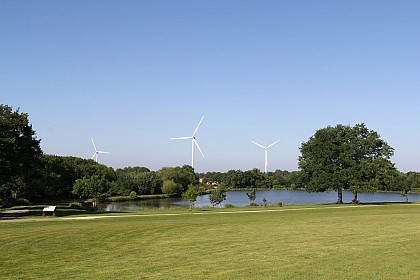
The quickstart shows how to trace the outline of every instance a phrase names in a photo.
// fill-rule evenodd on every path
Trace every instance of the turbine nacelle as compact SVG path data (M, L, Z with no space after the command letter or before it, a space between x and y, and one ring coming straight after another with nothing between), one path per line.
M90 158L93 159L95 158L95 162L98 162L98 154L110 154L109 152L101 151L97 150L96 146L94 142L93 138L91 138L93 146L95 151L92 157Z
M260 144L253 141L250 141L254 144L264 149L265 151L265 173L267 173L268 159L268 152L267 150L274 145L280 141L282 139L278 139L278 140L274 142L267 146L264 146Z

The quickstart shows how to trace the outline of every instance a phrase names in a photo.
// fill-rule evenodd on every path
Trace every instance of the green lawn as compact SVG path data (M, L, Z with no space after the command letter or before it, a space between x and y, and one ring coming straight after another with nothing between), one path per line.
M308 209L291 206L280 208L197 209L192 212L203 215L192 214L186 210L172 210L175 215L125 216L121 218L106 218L91 220L64 220L58 217L38 217L35 222L30 219L22 219L17 222L0 222L0 279L241 279L420 279L420 204L402 205L394 204L338 208L321 206ZM238 212L244 210L262 210L266 209L283 211L253 212ZM148 211L147 214L160 214L162 211Z

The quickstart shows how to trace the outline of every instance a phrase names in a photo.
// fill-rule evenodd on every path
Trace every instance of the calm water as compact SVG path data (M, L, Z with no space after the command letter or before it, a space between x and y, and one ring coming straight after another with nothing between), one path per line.
M269 205L280 201L284 204L311 204L334 203L337 199L337 192L309 193L305 191L289 190L262 190L256 192L256 203L261 204L264 197ZM166 199L159 199L138 201L120 202L112 203L106 206L106 211L116 211L133 210L149 208L170 208L176 206L188 206L189 202L185 201L180 198L170 198ZM397 193L362 193L357 196L361 203L386 202L405 202L405 197ZM226 199L221 205L225 205L228 203L238 206L247 206L250 202L245 191L228 191ZM195 207L211 206L208 195L198 196ZM347 191L343 191L343 203L349 203L353 198L353 194ZM420 201L420 194L408 194L408 198L410 202L416 201Z

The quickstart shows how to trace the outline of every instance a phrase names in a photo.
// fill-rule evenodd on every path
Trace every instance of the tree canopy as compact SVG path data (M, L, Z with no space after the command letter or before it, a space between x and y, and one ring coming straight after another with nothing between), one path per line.
M211 193L209 196L210 203L214 206L221 204L226 198L227 195L225 190L224 190L220 188L215 188Z
M81 179L77 179L74 184L73 193L82 197L90 197L95 199L95 201L104 201L107 196L110 186L111 182L107 180L104 176L93 175L88 177L87 176Z
M186 190L187 190L189 184L197 185L199 180L192 167L188 165L185 165L181 167L163 167L159 172L160 175L163 181L166 181L171 180L178 184L182 186L182 192Z
M34 190L37 188L39 179L37 171L39 170L43 153L40 147L40 140L36 139L36 134L29 122L28 114L24 113L20 113L18 109L14 111L13 108L6 105L0 104L0 204L10 204L12 199L17 199L23 197L29 198L34 196Z
M338 125L334 127L329 126L319 130L306 142L302 144L300 148L301 154L299 158L299 167L302 172L302 179L308 191L323 191L331 189L338 191L338 203L342 203L342 190L346 189L351 191L356 195L354 200L357 204L357 192L371 192L377 189L380 184L386 184L392 176L396 176L396 170L390 160L393 153L393 148L384 141L377 132L370 130L363 124L356 124L354 127L342 125Z
M196 201L199 194L199 191L197 187L191 184L187 187L189 188L182 194L182 198L190 202L190 208L191 210L195 202Z
M117 181L115 187L112 191L112 195L128 195L131 191L135 191L138 195L151 194L158 194L162 193L161 189L163 184L162 180L159 175L155 172L150 171L147 167L127 167L125 168L116 170Z
M163 193L164 193L171 196L179 196L182 194L183 190L183 188L181 184L177 183L173 180L165 180L163 183L162 189Z

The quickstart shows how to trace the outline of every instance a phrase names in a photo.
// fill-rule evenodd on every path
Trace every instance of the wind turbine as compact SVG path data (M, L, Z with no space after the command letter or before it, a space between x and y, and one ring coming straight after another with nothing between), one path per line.
M95 152L91 158L92 159L96 158L95 159L95 161L98 162L98 154L109 154L111 153L97 150L96 146L94 142L93 138L91 138Z
M265 149L265 173L267 173L268 157L268 148L272 147L274 145L280 141L282 139L278 139L278 140L274 142L266 147L259 144L253 141L250 141L254 144L264 149Z
M194 167L194 156L195 146L197 147L203 157L204 157L204 155L195 137L196 134L203 120L204 116L203 116L195 129L192 135L193 136L185 137L181 137L171 138L169 139L176 140L182 140L191 139L192 141L192 161L191 165L193 169Z

